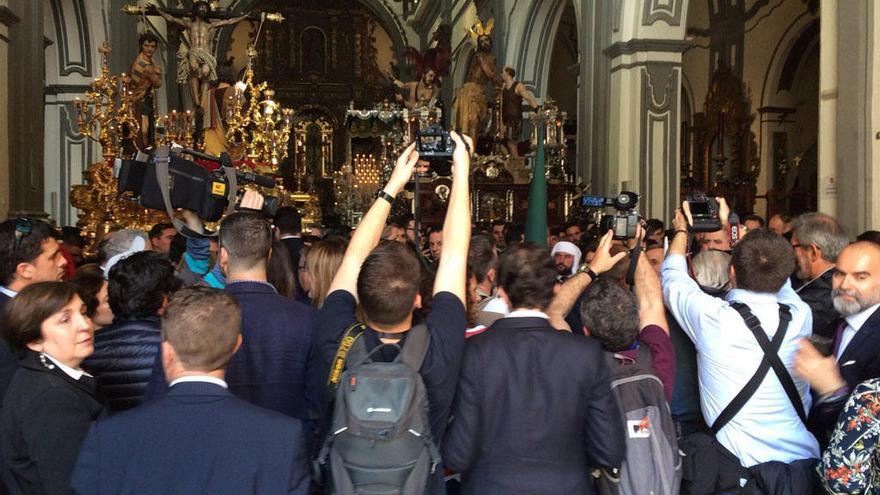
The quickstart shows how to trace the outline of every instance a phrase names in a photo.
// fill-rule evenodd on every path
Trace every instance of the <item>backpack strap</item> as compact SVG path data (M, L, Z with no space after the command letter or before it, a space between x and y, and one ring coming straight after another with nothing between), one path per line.
M713 434L717 434L745 405L757 390L772 367L802 421L806 418L799 396L790 375L779 358L778 353L792 317L788 305L779 304L779 326L771 342L768 338L759 321L745 304L732 301L731 306L739 313L761 347L764 356L757 370L743 388L723 410L711 427Z
M400 361L408 365L417 371L419 371L425 358L429 346L430 336L425 323L420 323L409 330L406 340L399 355Z
M359 323L355 323L346 330L341 340L334 358L327 381L327 386L332 390L336 390L341 379L345 366L346 361L350 350L352 353L352 358L362 359L366 354L365 344L363 343L363 339L360 339L366 329L365 325ZM357 348L352 351L353 346Z

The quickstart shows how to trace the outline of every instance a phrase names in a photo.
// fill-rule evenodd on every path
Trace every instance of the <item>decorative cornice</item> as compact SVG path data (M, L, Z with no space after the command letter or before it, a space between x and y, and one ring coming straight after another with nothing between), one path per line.
M0 6L0 24L8 26L20 21L20 17L15 14L8 6Z
M44 87L44 94L47 95L74 94L79 94L84 93L90 89L90 85L68 84L57 84Z
M612 59L624 55L629 55L644 52L661 52L682 53L692 44L688 41L682 40L660 39L635 39L624 42L617 42L602 51Z
M426 1L420 2L412 19L408 23L413 27L414 31L424 39L429 38L430 34L429 32L435 20L440 16L441 10L441 1Z

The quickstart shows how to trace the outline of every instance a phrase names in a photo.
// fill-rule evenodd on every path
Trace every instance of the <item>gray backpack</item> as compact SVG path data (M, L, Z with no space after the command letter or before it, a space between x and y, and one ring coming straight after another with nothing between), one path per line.
M368 352L362 337L364 326L351 327L341 341L327 385L336 388L336 397L331 427L317 462L329 470L331 493L342 495L412 495L425 493L430 476L440 464L439 453L431 437L426 390L419 372L428 348L429 334L425 325L421 323L410 330L402 349L396 344L383 344ZM375 362L372 358L381 348L395 346L399 352L393 362Z
M664 392L662 383L653 372L651 353L643 346L639 346L636 362L619 357L609 351L605 353L610 375L612 391L623 415L623 421L626 428L626 458L620 470L602 470L598 473L597 492L602 495L678 495L681 481L682 465L676 439L676 430Z

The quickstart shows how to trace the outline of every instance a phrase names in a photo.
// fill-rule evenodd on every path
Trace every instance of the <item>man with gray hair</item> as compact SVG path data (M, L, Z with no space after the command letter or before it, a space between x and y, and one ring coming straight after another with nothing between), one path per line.
M810 306L813 316L813 334L826 339L834 338L831 323L841 317L832 302L832 281L838 256L849 243L848 235L842 226L833 217L820 213L814 212L801 215L793 221L791 242L797 262L797 277L804 282L796 291L804 302Z

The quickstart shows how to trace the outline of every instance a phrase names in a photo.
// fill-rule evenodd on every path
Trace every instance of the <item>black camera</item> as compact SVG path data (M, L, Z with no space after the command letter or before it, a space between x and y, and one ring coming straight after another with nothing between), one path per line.
M220 163L220 167L212 172L175 152L170 154L167 148L160 148L149 157L148 161L122 160L117 175L119 196L129 192L143 206L151 209L166 210L180 208L192 210L204 221L214 222L222 218L230 203L240 201L238 193L244 191L236 186L252 183L267 188L274 188L273 178L239 170L234 167L227 153L223 153L219 158L192 150L182 150L184 153ZM279 206L278 197L264 195L263 215L272 217ZM164 155L167 159L167 174L164 178L157 170L157 157L161 160ZM236 187L232 187L233 176Z
M686 200L689 206L692 219L692 230L695 232L715 232L722 228L719 216L719 207L717 201L713 198L707 197L705 193L697 193L688 196Z
M439 124L431 124L417 134L417 150L421 159L427 160L430 164L430 169L439 176L447 176L451 175L451 159L456 146L448 131Z
M609 230L613 230L613 238L619 240L631 239L635 237L637 228L641 221L636 209L639 197L635 192L623 191L617 197L582 196L581 205L587 207L614 207L618 212L613 215L603 215L599 224L599 229L603 234Z

